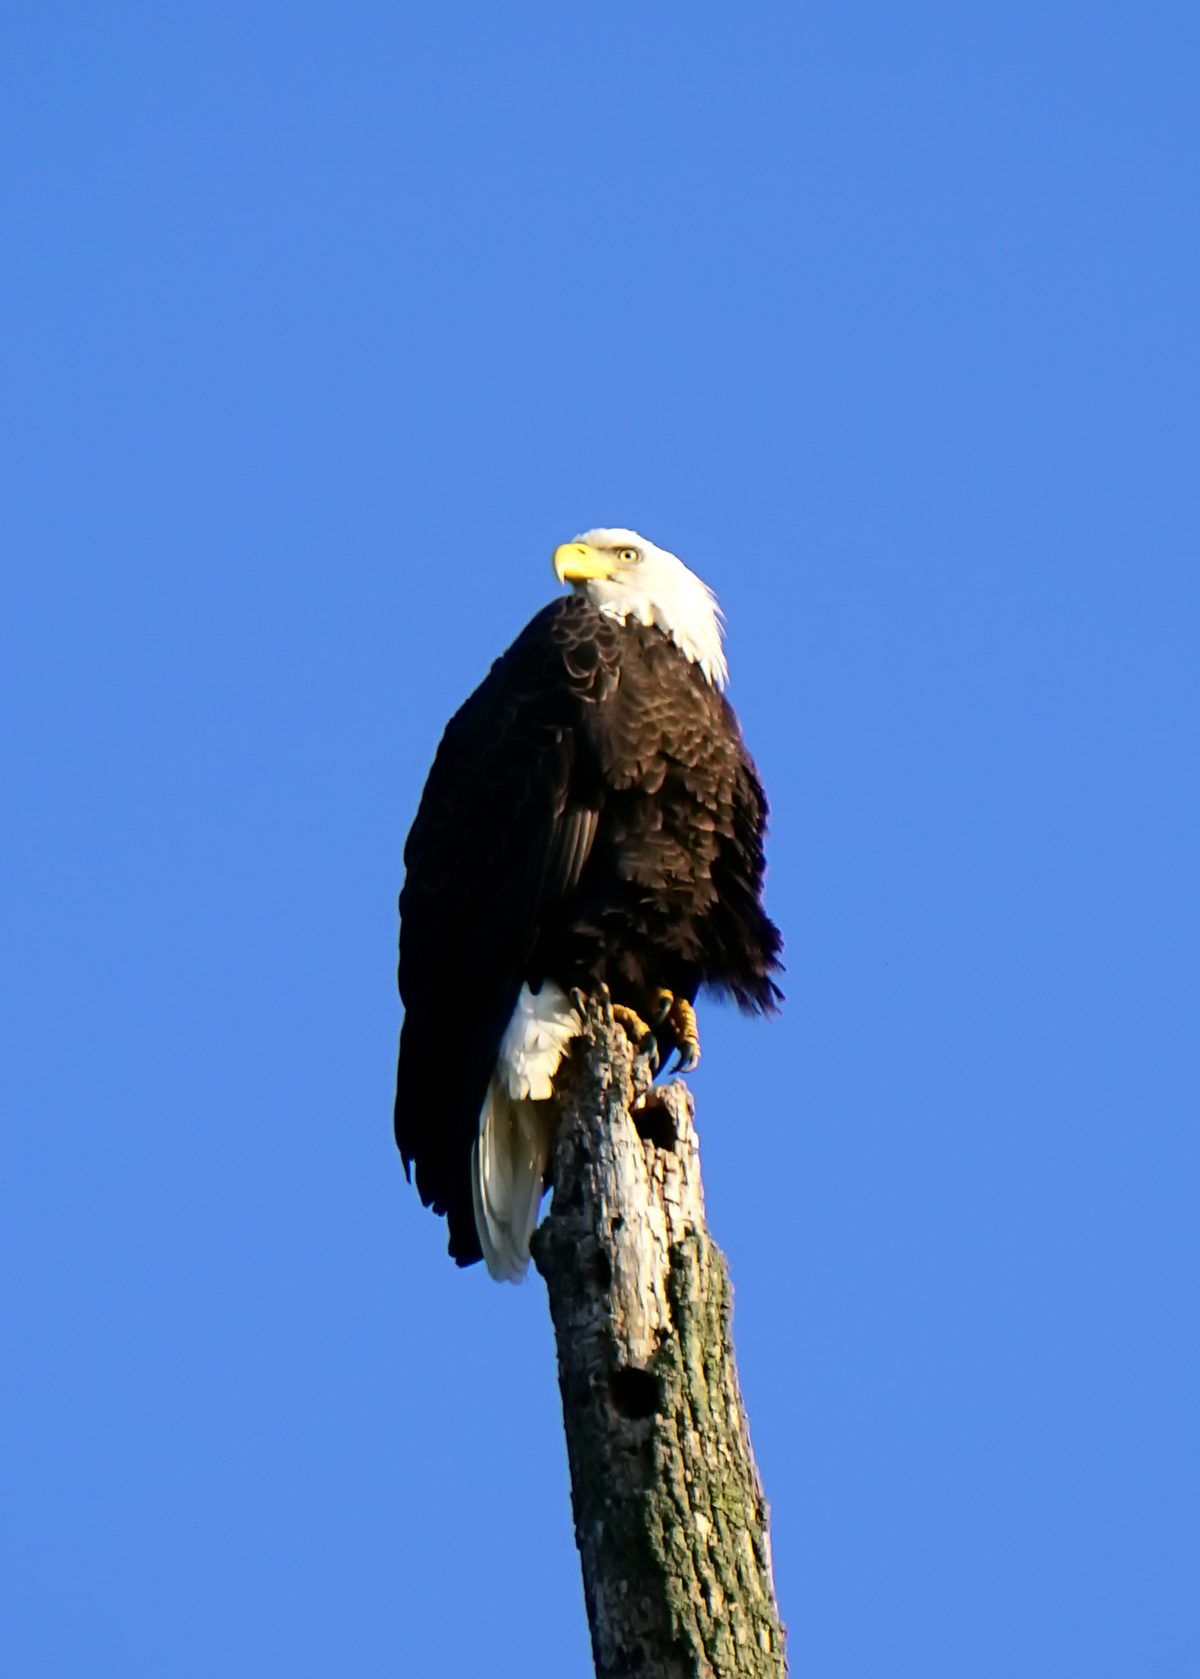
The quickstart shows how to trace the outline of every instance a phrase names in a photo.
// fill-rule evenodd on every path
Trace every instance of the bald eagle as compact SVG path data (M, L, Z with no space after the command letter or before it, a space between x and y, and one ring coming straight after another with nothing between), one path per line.
M645 1048L689 1071L700 1054L692 1005L701 987L732 997L747 1012L769 1013L777 1006L780 935L761 905L766 798L723 688L727 677L719 610L712 592L678 558L627 529L598 529L554 550L553 570L574 592L547 605L528 624L445 728L404 852L406 875L400 898L399 988L405 1011L399 1053L394 1131L407 1175L414 1169L421 1200L449 1221L449 1254L462 1266L484 1258L493 1277L516 1280L524 1274L549 1167L556 1117L553 1081L567 1047L580 1030L579 1000L605 986L620 1020Z

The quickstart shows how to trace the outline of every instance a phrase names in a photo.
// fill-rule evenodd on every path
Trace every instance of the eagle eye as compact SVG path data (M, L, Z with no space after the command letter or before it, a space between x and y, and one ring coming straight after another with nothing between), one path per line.
M620 563L628 565L639 563L642 557L640 551L633 547L624 547L616 550L616 557Z

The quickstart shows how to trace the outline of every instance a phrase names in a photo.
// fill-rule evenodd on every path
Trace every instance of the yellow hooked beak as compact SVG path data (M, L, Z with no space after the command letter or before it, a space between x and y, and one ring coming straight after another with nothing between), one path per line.
M579 541L558 546L553 553L553 566L555 574L560 582L574 583L611 576L618 566L613 556L599 549Z

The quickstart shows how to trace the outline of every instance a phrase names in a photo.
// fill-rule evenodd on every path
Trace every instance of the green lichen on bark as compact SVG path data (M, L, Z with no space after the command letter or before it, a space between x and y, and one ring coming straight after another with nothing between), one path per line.
M690 1100L680 1086L667 1090L652 1124L638 1105L650 1082L609 1015L597 1008L588 1014L585 1043L575 1062L554 1164L555 1202L533 1245L536 1263L547 1281L557 1341L575 1521L597 1674L603 1679L635 1674L662 1679L775 1679L786 1672L783 1632L773 1594L765 1501L749 1445L730 1332L732 1296L725 1263L706 1231Z
M702 1229L671 1245L667 1283L674 1333L665 1337L656 1362L665 1402L654 1433L658 1472L645 1504L650 1541L663 1575L673 1634L697 1674L777 1675L784 1669L782 1632L774 1599L767 1534L768 1511L750 1452L731 1340L732 1293L723 1257Z

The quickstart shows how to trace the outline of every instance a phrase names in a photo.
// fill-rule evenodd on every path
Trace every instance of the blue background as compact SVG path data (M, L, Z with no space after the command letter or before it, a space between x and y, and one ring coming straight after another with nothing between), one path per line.
M741 1375L773 1517L777 1581L796 1673L818 1676L1191 1676L1200 1670L1196 1583L1197 805L1197 11L1193 4L555 4L11 4L0 22L3 181L3 972L3 1627L6 1673L41 1676L585 1675L590 1668L543 1287L501 1288L444 1260L444 1231L405 1186L391 1139L395 913L402 843L443 721L553 587L550 549L592 523L629 523L681 554L716 589L728 614L733 696L774 803L768 903L787 934L787 1015L765 1026L708 1005L696 1088L711 1223L732 1264Z

